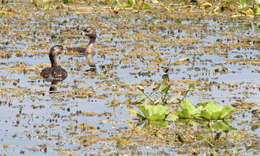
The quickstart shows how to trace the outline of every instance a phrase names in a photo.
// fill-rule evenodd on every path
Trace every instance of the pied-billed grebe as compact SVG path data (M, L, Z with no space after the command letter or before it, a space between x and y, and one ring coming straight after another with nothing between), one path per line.
M95 55L96 54L94 44L96 40L96 30L93 28L88 28L83 30L83 34L89 37L89 39L90 39L88 44L86 48L82 47L77 47L67 48L67 51L72 51L77 52L83 55L87 58L89 66L90 66L90 68L94 69L96 68L95 63L93 58Z
M64 51L64 50L63 46L59 45L52 46L49 52L49 58L51 63L51 67L44 68L40 74L42 77L48 81L52 81L57 80L55 81L60 81L64 80L67 76L67 74L66 70L62 68L59 64L57 59L58 55L62 54Z

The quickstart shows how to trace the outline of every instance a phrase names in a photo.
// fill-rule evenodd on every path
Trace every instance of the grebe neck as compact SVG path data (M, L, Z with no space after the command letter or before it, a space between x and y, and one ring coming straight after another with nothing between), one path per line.
M51 63L51 67L55 67L60 66L57 59L57 56L53 56L51 55L49 56Z

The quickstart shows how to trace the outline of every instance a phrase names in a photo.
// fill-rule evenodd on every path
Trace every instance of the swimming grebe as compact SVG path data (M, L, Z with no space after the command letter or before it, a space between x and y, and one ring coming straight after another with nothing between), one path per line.
M96 40L96 30L93 28L88 28L83 30L83 34L89 37L89 39L90 39L88 44L86 48L82 47L77 47L67 48L67 51L72 51L77 52L85 56L88 61L88 63L91 69L94 70L96 69L95 63L93 58L95 55L96 54L94 44Z
M51 48L49 52L49 58L51 63L51 67L44 68L40 74L42 77L48 81L52 81L56 80L57 81L61 81L67 78L67 74L66 70L62 68L59 64L57 59L58 55L62 54L64 51L64 50L63 46L59 45L56 45L52 47Z

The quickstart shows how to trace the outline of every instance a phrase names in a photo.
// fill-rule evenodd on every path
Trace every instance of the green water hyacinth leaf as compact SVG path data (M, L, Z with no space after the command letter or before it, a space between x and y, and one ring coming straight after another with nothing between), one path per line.
M235 111L235 108L231 106L223 106L222 111L220 117L222 119L226 118L230 115Z
M198 116L201 110L201 108L197 108L197 110L190 100L186 99L183 99L181 102L181 111L177 111L179 118L181 118L185 119L194 117Z
M232 114L235 110L236 109L231 106L222 106L217 103L218 102L213 101L209 101L199 104L203 106L203 108L200 114L201 117L208 120L220 120L225 118Z
M170 113L165 120L170 121L174 121L178 119L178 116L174 114Z
M192 112L196 109L193 105L191 101L187 99L185 99L181 101L181 106L183 110L187 110L188 112Z
M155 121L165 120L166 117L169 112L170 112L168 108L164 106L160 105L155 105L143 104L138 107L141 112L142 112L144 117L150 120Z

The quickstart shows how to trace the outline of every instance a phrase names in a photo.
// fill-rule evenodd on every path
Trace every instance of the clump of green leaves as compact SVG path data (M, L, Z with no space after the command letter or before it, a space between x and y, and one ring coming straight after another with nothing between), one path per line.
M208 101L201 103L197 104L198 107L196 107L192 104L190 100L186 99L185 99L181 101L181 109L176 111L179 119L185 119L200 120L200 124L207 127L208 128L214 130L218 129L225 130L231 130L235 129L233 127L229 125L231 121L226 120L235 110L236 109L231 106L222 106L218 103L215 101ZM209 121L212 124L208 124Z
M183 98L177 97L170 99L169 90L171 86L169 83L169 78L167 73L162 76L162 82L160 83L153 89L153 93L150 95L146 93L144 87L139 85L137 89L143 93L144 97L137 103L141 104L138 107L140 113L135 113L139 118L143 120L156 121L169 121L173 122L179 119L198 120L207 124L203 124L201 125L207 125L207 128L214 129L218 129L229 130L233 128L224 120L229 117L236 109L231 106L222 106L215 101L208 101L200 103L195 105L189 100L186 97L189 92L194 90L195 88L194 84L189 85L189 89L183 93ZM171 109L168 104L180 104L180 108L176 110ZM152 95L155 94L154 92L159 92L159 96L153 99ZM208 126L207 122L209 121L216 122ZM177 103L172 102L176 99Z
M200 108L201 107L202 108L200 114L200 118L208 120L222 120L226 118L232 114L235 110L236 109L231 106L222 106L215 101L208 101L198 104Z
M236 109L231 106L222 106L215 101L208 101L201 103L199 103L197 108L193 105L191 101L187 99L183 99L181 102L181 109L176 111L178 112L177 113L179 118L188 119L195 119L214 120L222 120L226 118L234 112L235 110Z

